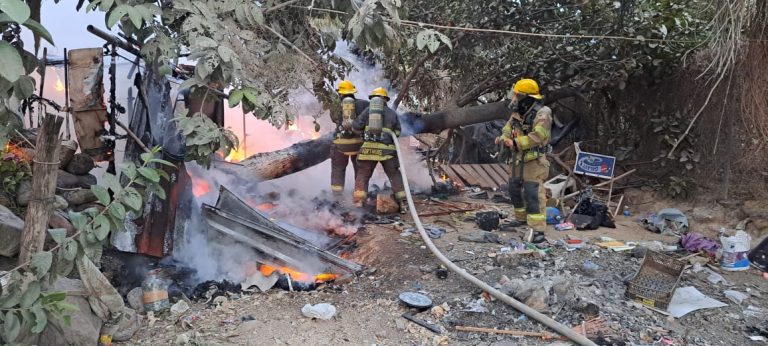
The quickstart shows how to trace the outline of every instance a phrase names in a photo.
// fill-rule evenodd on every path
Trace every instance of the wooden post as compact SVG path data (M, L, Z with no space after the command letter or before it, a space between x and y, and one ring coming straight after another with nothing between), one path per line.
M19 265L23 265L30 260L32 255L42 250L46 236L48 221L52 212L52 207L54 199L59 162L58 161L60 141L59 134L64 118L47 113L39 129L36 144L36 153L33 161L32 198L29 203L25 219L25 223L20 246Z

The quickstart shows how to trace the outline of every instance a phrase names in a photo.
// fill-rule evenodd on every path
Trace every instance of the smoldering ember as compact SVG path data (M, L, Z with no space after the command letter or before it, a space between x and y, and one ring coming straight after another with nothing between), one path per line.
M544 1L305 0L43 1L0 0L0 181L0 343L16 345L589 345L759 345L768 343L768 98L767 6L765 1L634 0Z

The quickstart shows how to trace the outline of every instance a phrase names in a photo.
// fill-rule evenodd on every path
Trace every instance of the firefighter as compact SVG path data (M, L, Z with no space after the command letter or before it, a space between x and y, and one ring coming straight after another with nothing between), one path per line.
M496 138L496 143L501 145L501 151L509 151L510 155L507 163L512 164L512 172L509 182L509 192L511 201L515 209L515 214L518 226L527 223L531 228L543 229L546 225L546 193L543 185L549 174L550 163L545 156L550 149L549 143L551 136L552 112L550 108L542 105L541 101L542 97L538 84L532 79L522 79L514 84L512 98L509 106L512 111L510 118L502 130L502 135Z
M342 196L345 183L347 165L351 161L353 169L357 174L357 154L363 142L363 137L359 134L354 132L352 128L352 124L355 120L368 106L369 101L363 100L359 100L355 98L356 88L352 82L348 80L343 80L339 85L337 90L339 97L339 102L331 113L332 120L336 124L335 135L330 151L331 167L331 189L333 193L337 198Z
M357 157L358 163L358 170L355 180L355 190L353 196L356 206L361 208L368 193L368 187L370 179L378 163L380 163L389 179L396 198L400 205L400 213L407 212L406 196L403 181L399 171L399 163L394 143L390 134L400 135L400 123L396 112L389 108L386 104L389 100L386 90L380 87L373 90L369 97L370 102L369 108L356 119L353 125L353 129L358 132L362 132L364 140Z

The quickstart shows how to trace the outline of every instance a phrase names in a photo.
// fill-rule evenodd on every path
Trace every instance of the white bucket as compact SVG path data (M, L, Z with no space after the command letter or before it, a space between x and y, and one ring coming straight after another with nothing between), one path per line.
M747 256L750 249L751 238L745 231L738 230L735 235L730 237L721 235L720 239L723 247L723 252L720 265L723 270L730 271L741 271L746 270L750 267L750 262Z

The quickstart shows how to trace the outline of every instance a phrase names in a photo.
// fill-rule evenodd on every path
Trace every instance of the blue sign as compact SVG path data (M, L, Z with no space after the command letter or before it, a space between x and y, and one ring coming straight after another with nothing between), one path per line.
M575 167L574 168L574 173L579 174L601 178L608 179L613 178L616 158L615 157L585 152L582 151L577 154Z

